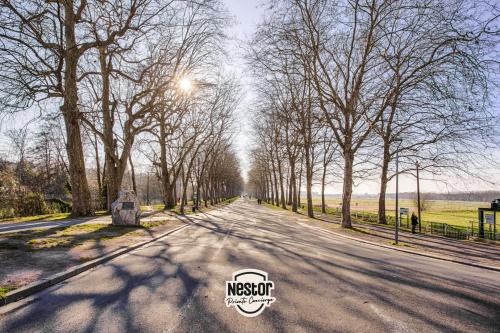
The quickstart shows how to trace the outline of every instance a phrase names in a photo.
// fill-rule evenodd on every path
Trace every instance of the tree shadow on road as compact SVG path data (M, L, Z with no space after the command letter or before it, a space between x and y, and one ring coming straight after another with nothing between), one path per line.
M238 318L249 327L257 327L279 332L294 328L317 332L329 332L334 327L341 331L349 330L345 323L360 323L383 329L399 330L406 320L424 327L423 330L448 331L462 330L465 326L473 331L486 331L496 327L500 319L500 287L495 280L482 279L480 270L464 266L462 274L449 274L440 261L421 258L338 239L313 230L297 230L297 224L278 222L263 211L245 205L245 208L229 207L225 211L235 216L229 217L212 214L186 218L195 224L183 232L182 243L177 245L166 239L101 266L94 272L71 279L38 295L38 300L3 318L0 326L5 332L31 330L34 322L43 331L56 331L62 326L61 315L69 315L81 305L81 326L74 330L91 332L104 329L103 324L116 325L112 330L127 331L142 331L155 323L145 322L143 311L159 311L156 320L179 332L223 332L238 329L219 307L209 307L201 290L209 287L209 281L218 281L222 284L231 277L219 269L227 264L234 269L253 268L264 269L275 283L277 301L254 321ZM248 218L259 220L258 230L249 229ZM96 279L95 286L84 287L91 276ZM462 270L460 265L448 264L454 270ZM216 258L223 266L212 264ZM223 252L221 241L227 239ZM239 244L245 244L244 251L239 248ZM110 312L114 320L108 323ZM198 248L196 252L190 253L191 248ZM389 315L380 314L390 310ZM153 309L153 304L162 309Z

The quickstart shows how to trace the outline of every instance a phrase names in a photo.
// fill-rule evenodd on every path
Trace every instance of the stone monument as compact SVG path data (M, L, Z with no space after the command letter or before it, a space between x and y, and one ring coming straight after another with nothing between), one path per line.
M136 196L133 191L120 191L118 199L112 203L112 225L125 225L136 226L140 225L140 205L138 200Z

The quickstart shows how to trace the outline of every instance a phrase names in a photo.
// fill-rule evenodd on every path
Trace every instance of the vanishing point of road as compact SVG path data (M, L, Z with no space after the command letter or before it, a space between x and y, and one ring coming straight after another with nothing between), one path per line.
M0 332L309 332L500 332L500 273L405 253L345 239L320 230L309 228L300 216L258 205L250 201L241 199L229 206L190 218L192 224L160 240L65 281L27 299L0 308ZM225 281L230 280L233 272L244 268L254 268L268 272L270 280L274 281L276 301L256 318L244 318L232 307L225 307Z

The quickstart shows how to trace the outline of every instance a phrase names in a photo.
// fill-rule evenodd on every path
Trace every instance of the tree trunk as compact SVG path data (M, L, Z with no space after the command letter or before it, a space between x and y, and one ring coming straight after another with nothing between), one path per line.
M101 194L100 192L101 200L102 204L107 211L108 209L108 204L107 195L108 197L107 185L106 181L107 177L107 165L106 158L104 158L104 161L102 175L102 182L103 186Z
M178 194L177 189L178 191L177 184L177 179L174 179L172 185L173 196L174 202L174 206L175 206L180 203L180 197L179 199ZM174 208L173 206L172 208Z
M95 150L96 170L96 178L98 185L99 197L101 200L100 196L102 192L101 172L100 166L100 162L98 145L98 141L96 133L94 133L94 146Z
M299 185L297 191L297 196L298 206L301 207L301 195L302 177L302 172L303 168L302 167L303 163L301 160L301 163L299 173Z
M206 184L202 183L202 187L203 195L204 205L207 209L208 205L208 193Z
M197 181L196 190L196 204L195 204L197 208L201 206L201 196L200 183L201 182Z
M274 181L274 182L275 200L273 204L277 206L279 206L279 195L278 182L275 169L274 160L272 160L272 174Z
M115 153L117 149L115 139L114 141L113 126L114 120L111 114L110 101L110 74L107 68L106 49L102 47L99 50L99 59L102 82L101 107L103 124L103 141L105 153L106 166L107 170L106 174L107 208L108 212L111 212L111 205L118 197L119 188L121 184L121 179L118 183L117 157Z
M386 194L388 179L388 170L390 159L389 143L384 143L384 155L383 159L382 166L380 189L379 197L378 216L378 220L379 224L387 224L386 213Z
M354 155L350 150L344 149L344 176L343 185L342 208L342 227L347 228L352 228L351 217L351 212L350 207L352 194L353 178L353 169Z
M128 158L130 155L131 144L126 143L123 148L124 148L121 155L121 158L118 159L115 154L116 161L111 154L107 154L106 157L108 169L107 174L108 180L107 185L107 189L108 210L112 209L111 208L111 203L115 201L118 197L119 191L120 191L126 168ZM116 139L114 144L116 148Z
M102 79L102 88L101 101L103 128L103 142L108 170L106 182L108 187L107 194L108 212L111 208L111 203L117 199L123 180L127 164L129 162L131 169L132 183L134 192L137 194L137 190L135 177L135 173L130 154L134 140L134 136L130 131L132 125L130 120L125 121L123 132L124 132L124 137L122 150L119 156L117 141L113 130L114 124L114 108L110 101L111 97L110 88L110 80L112 68L112 60L108 53L108 49L104 46L98 48L99 56L100 71Z
M91 197L86 176L85 165L83 154L83 149L81 141L81 136L78 116L72 115L66 117L67 145L67 150L69 166L72 200L72 217L85 216L95 215L91 203ZM62 107L65 108L69 106L67 105Z
M292 210L293 212L297 212L297 187L296 183L295 166L295 161L291 161L290 164L290 173L291 173L290 177L290 181L292 193Z
M278 166L278 170L280 186L281 193L280 200L281 207L284 209L286 209L285 195L284 183L284 179L281 164L279 157L277 161Z
M131 176L133 188L134 193L137 195L138 195L136 183L136 180L134 166L132 160L131 155L129 155L129 162L131 170Z
M183 176L183 185L181 202L180 206L180 210L181 214L185 215L185 207L187 204L187 180L185 184L185 180Z
M310 158L310 154L309 147L306 147L305 151L306 169L306 181L307 203L307 216L313 218L314 216L312 200L312 164Z
M273 169L274 182L275 186L275 205L279 207L280 203L279 202L279 186L276 174L276 171Z
M321 202L322 208L321 206L322 212L322 213L326 213L325 194L325 188L326 174L326 170L327 166L325 165L324 164L322 176L321 191L321 196L322 204Z
M160 119L160 158L161 180L162 185L163 189L164 201L164 209L167 210L173 209L175 207L177 198L176 199L174 191L176 183L176 179L169 179L171 178L167 163L166 138L165 117L162 112Z
M176 202L175 202L173 185L174 187L175 185L175 181L173 181L174 186L170 180L170 176L167 168L166 165L162 167L162 174L161 181L163 189L164 198L165 210L173 209L175 206Z
M273 206L274 204L274 200L275 196L274 189L274 185L272 179L272 175L270 172L269 177L270 183L269 181L271 194L270 201L270 202Z
M172 209L175 207L176 203L176 198L174 198L174 194L173 187L168 181L165 187L164 186L165 194L165 199L164 197L165 205L165 209L167 210Z
M207 182L207 188L209 195L209 199L210 205L214 205L214 204L213 187L211 179L208 179Z
M106 180L107 202L107 209L109 213L111 210L111 204L118 198L119 186L117 183L117 169L114 161L111 155L107 153L106 156Z
M268 176L266 172L264 170L264 176L265 180L264 185L264 197L262 198L265 202L269 202L269 191Z
M83 149L81 136L80 121L80 114L78 106L77 68L80 55L76 44L75 29L76 22L73 11L73 4L70 2L64 4L65 10L64 30L65 36L65 42L67 50L65 53L64 88L64 101L61 107L61 111L64 117L66 130L67 140L66 148L68 157L72 199L72 217L95 215L91 202L91 196L87 182Z
M287 205L292 205L293 187L291 180L292 177L290 175L288 178L288 190Z

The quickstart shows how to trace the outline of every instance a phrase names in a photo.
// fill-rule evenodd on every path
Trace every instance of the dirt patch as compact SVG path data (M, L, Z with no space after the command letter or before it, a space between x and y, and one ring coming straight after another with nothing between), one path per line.
M57 250L35 251L26 251L17 249L15 250L0 250L0 262L3 262L0 266L0 287L11 286L20 287L69 267L76 262L68 258L62 249Z

